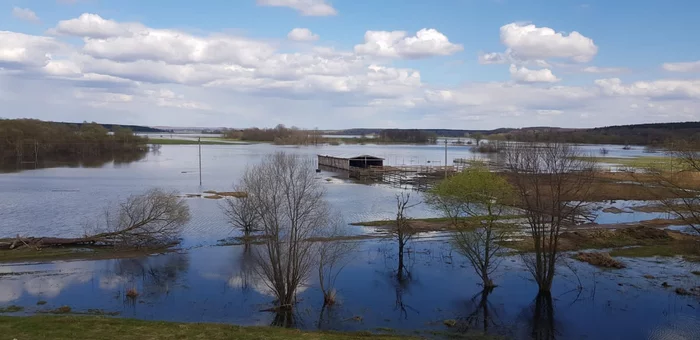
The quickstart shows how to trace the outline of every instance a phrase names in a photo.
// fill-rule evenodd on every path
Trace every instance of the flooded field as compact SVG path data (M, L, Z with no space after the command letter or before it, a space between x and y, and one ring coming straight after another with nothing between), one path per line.
M537 287L518 256L507 256L493 279L499 287L482 296L478 278L467 261L453 250L444 233L425 233L411 243L408 259L411 278L399 286L391 275L396 269L396 243L383 239L362 240L337 282L339 305L322 309L323 297L313 275L299 292L300 302L294 313L293 326L308 329L363 330L412 332L464 332L477 329L518 339L620 339L690 339L700 336L700 298L675 294L675 287L694 287L700 285L699 264L676 258L618 258L628 266L620 270L600 269L564 256L550 296L537 296ZM45 312L67 305L75 313L108 314L145 319L231 323L245 325L267 325L279 322L274 313L260 311L271 307L273 298L264 284L251 269L250 253L241 246L216 246L218 240L234 236L220 208L221 201L188 197L192 218L184 230L182 251L140 258L91 261L59 261L51 263L0 264L0 307L15 305L24 308L17 315ZM0 174L0 237L27 236L80 236L91 222L100 221L104 209L127 196L154 187L177 190L183 194L230 190L246 169L277 150L301 154L359 155L366 154L383 157L389 165L444 163L444 146L373 145L306 147L284 147L262 144L254 145L207 145L202 147L202 187L199 182L197 145L167 145L133 163L110 163L98 168L50 168ZM347 223L394 218L396 203L393 196L401 190L383 185L366 185L335 178L333 173L323 172L316 175L327 191L327 199ZM665 213L635 211L633 207L644 205L643 201L599 202L597 224L627 223L666 217ZM471 153L468 147L449 146L447 159L482 157ZM633 157L642 153L641 148L623 150L619 147L608 147L610 157ZM438 214L421 204L408 212L413 217L434 217ZM372 227L347 226L351 234L372 233ZM125 297L130 288L140 292L137 298ZM586 146L586 151L595 152L603 146Z

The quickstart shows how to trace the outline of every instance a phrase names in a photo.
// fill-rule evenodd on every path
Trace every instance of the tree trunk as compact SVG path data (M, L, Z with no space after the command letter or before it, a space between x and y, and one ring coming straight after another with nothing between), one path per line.
M403 280L404 264L404 245L403 241L399 240L398 264L398 267L397 276L399 280Z

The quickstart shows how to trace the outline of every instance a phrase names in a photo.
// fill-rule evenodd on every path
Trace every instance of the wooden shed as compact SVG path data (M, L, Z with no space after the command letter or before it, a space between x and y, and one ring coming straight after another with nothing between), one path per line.
M360 168L379 167L383 166L384 159L379 157L368 155L350 156L352 157L344 156L346 157L340 156L318 155L318 165L321 166L350 171L353 168Z

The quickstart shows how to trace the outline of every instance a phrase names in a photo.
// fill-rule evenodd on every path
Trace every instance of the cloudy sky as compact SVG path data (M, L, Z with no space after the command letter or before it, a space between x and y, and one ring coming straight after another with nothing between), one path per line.
M700 41L696 24L700 1L686 0L432 0L168 0L0 0L0 118L27 117L60 121L90 121L168 126L273 126L279 123L309 128L393 127L404 128L462 128L469 129L534 126L586 127L649 122L700 120Z

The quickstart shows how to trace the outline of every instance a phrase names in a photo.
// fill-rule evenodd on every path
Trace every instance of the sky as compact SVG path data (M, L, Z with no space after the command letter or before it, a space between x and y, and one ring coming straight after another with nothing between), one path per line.
M700 1L688 0L303 0L120 0L0 0L0 118L36 118L41 120L195 127L272 127L279 124L304 128L337 129L360 127L482 129L536 126L589 127L639 123L700 120L700 38L696 24Z

